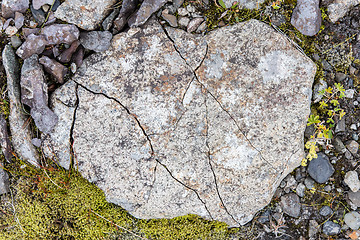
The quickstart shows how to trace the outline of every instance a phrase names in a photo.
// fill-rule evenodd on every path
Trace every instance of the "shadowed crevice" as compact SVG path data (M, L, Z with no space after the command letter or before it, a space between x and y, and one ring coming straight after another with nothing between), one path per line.
M76 115L78 107L80 102L78 94L78 86L79 86L76 82L75 89L76 100L75 103L75 108L73 113L73 117L72 124L70 130L70 134L69 138L70 144L70 156L71 156L69 169L73 168L74 170L74 163L76 159L76 155L74 150L73 148L74 140L73 133L75 125L76 119Z

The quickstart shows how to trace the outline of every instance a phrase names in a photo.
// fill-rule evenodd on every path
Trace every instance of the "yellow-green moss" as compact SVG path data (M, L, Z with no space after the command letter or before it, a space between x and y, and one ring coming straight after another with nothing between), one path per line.
M207 221L194 215L183 216L172 219L139 220L131 216L122 208L107 202L103 192L83 178L75 171L70 171L50 166L39 170L18 160L5 168L18 180L12 187L15 198L15 214L11 209L7 209L10 214L0 217L0 239L122 239L140 239L116 226L125 228L138 235L150 239L226 239L229 234L238 231L228 229L226 224L214 221ZM103 216L105 220L97 215Z

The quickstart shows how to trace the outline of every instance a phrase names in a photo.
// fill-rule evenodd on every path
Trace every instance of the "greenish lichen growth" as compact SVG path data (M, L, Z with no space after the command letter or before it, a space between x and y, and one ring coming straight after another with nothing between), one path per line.
M131 216L123 209L106 201L104 193L93 184L82 178L78 172L74 170L67 171L56 166L49 161L44 168L38 169L19 160L17 160L12 164L5 167L17 181L13 181L12 191L15 203L15 212L11 207L6 210L7 214L0 216L0 239L130 239L141 239L140 237L151 239L226 239L228 235L237 231L228 229L226 224L214 221L207 221L194 215L183 216L172 219L139 220ZM122 229L124 228L130 231L128 232Z

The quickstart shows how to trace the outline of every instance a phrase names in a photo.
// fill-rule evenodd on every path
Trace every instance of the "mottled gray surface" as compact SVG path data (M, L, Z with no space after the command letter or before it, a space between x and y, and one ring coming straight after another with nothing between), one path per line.
M135 10L138 3L138 0L123 0L119 15L118 16L115 20L114 23L114 27L119 31L123 29L123 28L126 24L128 19L127 19Z
M4 115L1 113L0 114L0 139L1 151L4 156L6 161L9 163L12 157L11 143L9 137L6 120L5 119ZM2 164L1 161L0 164Z
M118 1L116 0L67 0L60 5L57 9L55 13L55 17L62 20L75 25L82 29L87 30L93 30L99 26L104 18L106 17L111 10L112 5Z
M15 12L19 12L24 13L29 7L29 0L2 0L1 7L2 13L2 17L7 18L13 17L15 16Z
M73 42L68 49L66 49L58 56L58 60L63 63L67 63L71 61L72 56L76 50L77 50L80 44L80 41L77 40Z
M63 134L50 136L59 153L68 151L67 140L71 134L74 140L73 146L80 172L104 191L108 201L119 204L137 218L169 218L191 213L210 219L221 220L234 227L250 221L256 212L267 205L280 181L299 164L304 156L303 147L303 134L309 112L312 83L316 67L310 60L299 52L281 35L262 22L252 21L216 30L205 37L205 52L201 41L194 45L198 38L193 39L184 33L184 40L179 33L171 41L158 23L152 21L142 28L134 28L113 38L111 48L107 51L89 56L72 80L80 85L77 92L79 103L75 113L73 104L68 107L59 100L65 96L75 99L74 87L68 84L56 91L68 91L68 94L53 94L52 101L55 113L60 116L59 124L63 124ZM58 155L59 160L65 168L68 160ZM200 49L198 54L193 49Z
M360 215L359 213L355 211L348 212L350 213L345 214L344 218L344 222L353 230L358 230L360 226Z
M37 10L41 8L41 6L45 5L46 4L50 5L50 6L52 5L54 0L32 0L32 2L33 8Z
M325 183L335 171L333 167L329 161L329 158L323 153L318 153L317 156L319 156L315 159L312 159L309 164L308 166L308 170L309 174L316 182L321 183Z
M1 167L0 168L0 195L4 194L9 192L9 177L6 171ZM0 164L3 166L1 162Z
M280 204L282 209L284 213L292 217L294 217L296 218L300 216L301 206L299 196L294 193L290 193L281 197L281 201Z
M40 54L44 51L45 47L48 43L45 36L43 35L38 35L30 34L26 39L26 41L17 49L16 54L23 59L24 59L28 58L34 54Z
M358 174L356 171L350 171L346 173L344 178L344 182L348 185L352 192L356 192L359 191L360 187L360 182Z
M63 43L70 44L78 39L80 33L77 27L73 25L69 24L52 24L54 25L47 26L43 28L42 27L41 33L45 36L47 41L49 45L53 45Z
M335 235L339 233L341 228L340 225L332 221L326 221L323 225L323 233L327 235Z
M319 0L298 0L296 6L293 11L291 19L291 24L298 30L303 34L309 36L313 36L319 32L321 25L322 18L321 17L321 12L319 6Z
M352 7L357 5L360 4L360 0L337 0L328 6L328 10L329 18L333 23L337 22L340 18L344 17L347 13Z
M229 8L234 4L232 3L236 2L240 5L237 6L240 6L244 8L253 9L259 9L261 4L265 1L263 0L236 0L238 1L232 0L223 0L224 3L227 8Z
M12 138L11 141L15 152L19 158L32 164L39 167L39 157L35 148L31 143L31 132L29 128L28 121L29 116L26 116L22 105L20 101L20 68L15 56L15 53L10 45L6 45L4 49L2 54L3 64L6 72L7 78L7 92L10 103L10 110L9 121L11 134Z
M30 113L35 123L39 130L45 133L49 133L55 126L57 124L58 118L48 107L48 90L47 85L45 81L43 69L42 68L38 61L38 55L33 55L25 60L21 70L21 79L20 83L21 87L21 99L22 103L28 105L31 109Z
M97 52L102 52L106 50L110 47L111 43L112 36L111 32L107 31L90 31L92 32L87 32L81 33L80 38L80 42L82 46L87 49Z
M143 25L151 16L154 13L160 9L168 0L144 0L139 10L132 16L130 18L128 21L130 27L135 27Z

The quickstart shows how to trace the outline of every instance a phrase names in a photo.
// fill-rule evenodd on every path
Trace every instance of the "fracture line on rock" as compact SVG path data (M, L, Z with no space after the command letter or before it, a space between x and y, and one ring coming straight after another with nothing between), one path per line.
M206 153L208 160L209 165L214 179L215 188L220 201L226 212L236 223L240 225L240 224L228 210L222 198L219 190L219 186L218 186L216 174L211 162L211 151L210 146L208 140L209 125L208 114L208 108L206 102L207 101L205 97L206 116L206 135L205 140L206 138L205 144L208 150L208 152Z
M147 134L145 130L138 119L137 119L136 115L132 114L129 109L124 106L120 101L113 97L107 96L106 94L102 93L95 92L89 89L81 84L74 81L76 83L87 91L93 94L97 95L101 95L109 99L114 101L120 105L128 114L128 115L132 116L137 123L139 127L142 131L148 142L150 146L151 151L151 155L150 159L154 159L157 163L164 167L173 179L182 185L186 188L194 192L207 211L211 219L213 219L213 218L205 203L200 197L199 193L194 189L188 186L173 176L172 172L167 168L167 166L154 156L154 149L150 138Z
M191 83L195 80L207 91L220 106L223 111L225 111L234 122L240 132L244 137L250 145L252 147L260 154L261 159L268 164L271 168L275 169L275 167L268 161L264 158L260 150L257 149L247 137L245 133L242 130L237 122L231 114L227 111L213 94L206 87L203 83L201 83L196 73L196 72L201 66L205 60L209 49L208 44L206 44L206 50L204 56L201 61L199 65L193 70L194 78L188 86L189 87ZM192 69L192 68L186 60L181 54L179 50L176 48L175 43L171 37L169 35L165 28L163 28L163 30L172 43L175 50L184 61L189 68ZM187 92L185 92L184 97L186 93Z
M75 89L75 94L76 98L75 107L73 114L73 119L72 124L70 130L70 154L71 158L70 160L70 164L69 168L73 168L74 170L74 163L76 159L75 152L73 148L74 140L73 133L75 125L76 117L76 115L80 100L79 101L78 90L78 86L79 86L76 82Z

